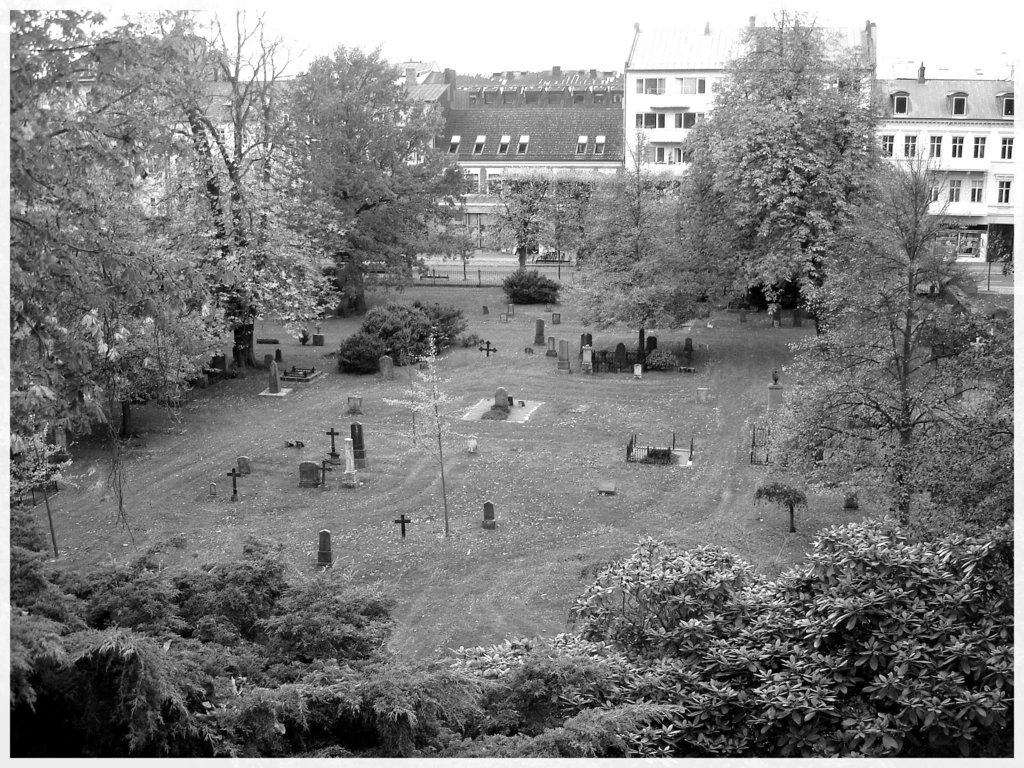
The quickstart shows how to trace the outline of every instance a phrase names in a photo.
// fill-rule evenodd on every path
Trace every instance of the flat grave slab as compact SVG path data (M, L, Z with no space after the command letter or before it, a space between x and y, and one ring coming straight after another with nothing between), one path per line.
M616 495L617 489L615 481L606 481L600 483L597 490L598 494L606 496Z
M528 420L532 413L544 403L539 401L522 400L514 399L515 404L509 412L508 418L500 421L515 423L522 423ZM489 397L483 399L467 410L461 419L467 421L479 421L484 413L488 412L494 403L494 397Z
M285 372L280 375L280 380L282 381L307 383L316 379L324 375L324 371L316 371L311 374L293 374L289 372Z
M276 397L284 397L289 394L293 390L290 388L280 388L280 391L276 393L272 393L269 388L268 388L263 391L259 393L258 392L259 396Z

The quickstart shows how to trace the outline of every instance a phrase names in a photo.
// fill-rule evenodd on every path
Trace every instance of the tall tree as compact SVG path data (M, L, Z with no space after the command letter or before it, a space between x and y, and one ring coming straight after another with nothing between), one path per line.
M647 140L640 134L636 146L630 148L626 170L613 177L601 179L592 196L580 263L581 271L579 284L571 290L579 302L584 320L602 326L620 322L638 328L677 325L693 317L699 301L706 292L705 274L679 246L679 223L678 180L653 172L647 160Z
M382 283L407 276L410 262L437 238L437 228L444 228L456 215L461 179L457 169L432 146L442 127L442 117L436 106L410 100L400 82L399 71L381 58L379 50L370 53L341 47L330 57L317 58L291 85L287 104L290 117L288 156L292 194L302 207L302 217L293 220L322 253L335 260L337 280L354 310L366 308L362 296L367 267L373 264Z
M937 497L963 511L966 498L988 497L997 507L1007 499L1007 480L1012 477L1012 426L1008 417L1012 383L998 369L1009 361L1005 331L990 338L982 320L951 304L948 292L936 293L933 287L947 285L957 272L951 256L934 247L944 219L935 212L942 182L920 159L881 169L871 202L858 206L856 227L848 227L841 248L824 262L830 279L811 296L825 319L824 332L801 343L791 373L797 382L781 424L785 459L817 482L879 489L902 524L910 524L912 503L922 492L937 490ZM954 489L948 482L952 466L936 462L936 445L965 436L965 431L976 435L965 444L979 444L998 454L985 464L993 473L969 473ZM979 388L984 417L979 417L978 399L963 395ZM978 334L989 340L987 355L978 352ZM985 487L970 487L980 479Z
M714 237L701 242L714 247L721 261L739 258L736 282L739 289L760 285L773 300L784 283L795 281L802 287L822 283L824 262L869 178L876 172L878 160L874 151L874 126L870 103L870 66L861 50L843 48L833 36L798 14L782 12L773 26L752 28L747 33L747 53L731 63L709 119L695 129L683 148L692 161L691 174L704 191L691 215L708 223L703 232L713 231Z

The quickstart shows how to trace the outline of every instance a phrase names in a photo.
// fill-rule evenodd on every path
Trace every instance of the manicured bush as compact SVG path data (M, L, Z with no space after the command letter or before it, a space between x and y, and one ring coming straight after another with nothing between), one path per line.
M558 283L542 275L536 270L528 271L524 269L520 269L506 277L502 284L503 289L510 302L520 304L557 303L560 287Z
M427 354L429 350L429 339L433 334L437 351L447 348L468 325L460 309L435 303L426 304L416 301L412 305L393 302L371 309L364 318L359 333L375 338L381 343L383 351L378 352L377 357L385 353L391 356L397 365L406 365ZM374 360L374 371L378 361Z
M656 370L661 371L674 370L678 367L678 363L675 357L670 351L659 347L651 351L645 358L645 367L649 370Z
M386 346L378 337L366 333L361 330L343 340L338 353L338 368L341 373L364 374L376 373L379 369L379 358L385 354Z
M438 351L445 349L452 345L458 335L468 327L468 322L463 315L462 310L451 305L443 305L436 303L422 303L416 300L412 306L421 310L427 315L434 335L436 347ZM423 350L422 354L427 351Z

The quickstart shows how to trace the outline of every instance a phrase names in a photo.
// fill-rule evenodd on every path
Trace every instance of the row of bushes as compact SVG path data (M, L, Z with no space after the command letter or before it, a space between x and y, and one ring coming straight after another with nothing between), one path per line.
M11 546L11 753L15 756L473 757L772 756L1012 756L1013 644L1013 540L1006 525L975 539L952 536L930 543L909 542L889 522L834 527L815 541L808 562L769 582L728 552L712 546L684 553L647 539L632 555L605 567L573 607L575 629L551 641L509 641L498 647L458 649L456 658L409 664L386 653L393 601L330 571L296 583L288 580L277 550L250 541L241 560L170 574L148 558L79 575L56 571L44 561L45 538L15 510Z

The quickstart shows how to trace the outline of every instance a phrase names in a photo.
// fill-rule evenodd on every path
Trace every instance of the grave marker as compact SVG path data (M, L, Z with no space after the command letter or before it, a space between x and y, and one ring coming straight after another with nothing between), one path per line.
M556 312L552 312L552 325L556 325L560 324L560 320L561 318L560 313Z
M494 506L492 502L488 501L484 503L483 518L483 528L489 530L494 530L496 526L494 512Z
M591 346L587 345L582 348L582 353L581 370L585 373L593 373L593 350Z
M316 462L310 461L302 461L299 466L300 482L299 487L315 487L319 485L320 479L320 469Z
M569 348L567 340L559 340L558 358L557 369L561 371L571 371L569 360Z
M467 439L467 452L470 454L476 454L478 450L478 438L474 435L470 435Z
M507 391L504 387L498 387L495 392L494 401L494 406L508 407L509 403L509 397Z
M490 341L488 340L485 342L486 346L478 347L479 351L484 352L488 359L491 353L497 353L498 349L496 347L492 347Z
M324 346L324 336L321 332L321 327L318 325L315 330L315 332L312 337L312 342L313 346Z
M232 478L232 496L230 500L233 502L238 502L237 483L237 478L242 475L238 471L238 467L233 467L231 472L225 474Z
M406 517L405 513L400 514L400 519L393 521L395 524L399 524L401 527L401 537L403 540L406 536L406 525L407 525L413 522L413 520Z
M548 338L547 344L548 346L546 353L545 352L546 356L551 357L557 357L557 352L555 348L556 340L554 336Z
M216 483L212 482L209 485L209 496L212 498L217 496L217 487Z
M545 342L545 338L544 333L545 331L543 319L537 319L535 329L535 338L533 344L537 346L542 346Z
M318 541L318 566L325 568L332 567L333 561L331 546L331 535L329 530L325 529L319 532Z
M279 363L283 361L282 353L280 348L276 348L274 355L275 362Z
M395 378L394 369L394 362L390 355L384 355L379 358L379 367L381 374L382 380L392 380Z
M649 354L654 350L657 349L658 341L657 337L652 335L647 337L646 342L646 353Z
M353 442L353 438L347 437L344 442L345 464L345 473L353 473L355 470L355 462Z
M323 459L321 463L320 472L320 478L319 487L323 490L328 490L329 486L327 484L327 472L333 471L333 467L330 466L328 459Z
M624 343L620 342L616 346L614 351L613 362L617 370L620 371L626 367L627 363L627 357Z
M347 411L347 415L361 415L362 413L361 407L362 401L362 395L351 395L347 397L348 406Z
M331 440L331 449L329 455L329 462L336 465L340 464L340 457L337 451L336 452L335 438L341 434L332 426L329 432L324 433L329 436Z
M350 425L351 438L353 445L355 469L365 469L368 465L364 441L363 430L363 425L359 422L355 422Z
M773 371L772 376L773 383L768 386L768 410L774 410L783 406L783 386L778 384L778 371Z
M642 364L634 364L633 369L633 378L637 380L643 379L642 378L643 367Z
M279 374L277 364L272 359L269 363L269 385L268 389L271 394L280 394Z
M484 315L488 315L489 313L488 307L484 304L482 307L482 314Z
M264 354L264 366L269 369L271 363L275 361L274 355L272 353Z
M239 456L237 459L237 467L241 475L247 475L251 474L251 464L249 456Z
M514 317L514 304L509 302L508 307L508 311L507 313L509 317Z
M598 495L616 495L616 483L613 481L604 481L599 484L598 489Z
M747 323L747 309L739 309L739 323Z

